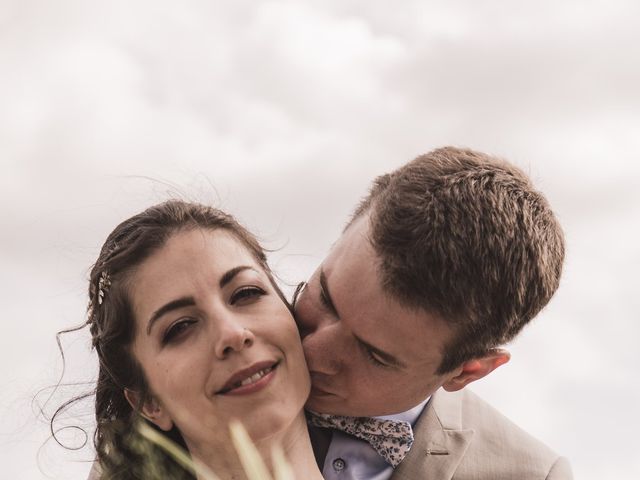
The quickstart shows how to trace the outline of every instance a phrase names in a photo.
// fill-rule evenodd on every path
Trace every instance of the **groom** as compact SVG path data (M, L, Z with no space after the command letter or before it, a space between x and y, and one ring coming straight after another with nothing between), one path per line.
M546 305L558 287L564 254L562 231L545 198L534 189L526 175L512 165L478 152L449 147L429 152L389 174L378 177L329 254L297 298L295 310L312 379L312 391L306 408L315 412L355 417L381 417L385 420L398 420L412 426L414 437L400 442L411 447L405 458L403 449L391 448L391 457L385 459L368 443L337 429L317 428L312 431L319 464L326 479L535 479L571 479L568 462L520 429L464 387L509 361L509 353L500 347L511 340Z

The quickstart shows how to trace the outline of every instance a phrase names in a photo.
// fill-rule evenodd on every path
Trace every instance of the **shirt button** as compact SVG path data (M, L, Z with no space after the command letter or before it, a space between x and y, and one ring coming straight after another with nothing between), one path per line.
M342 471L346 466L346 462L341 458L338 458L334 460L332 464L335 471L338 472Z

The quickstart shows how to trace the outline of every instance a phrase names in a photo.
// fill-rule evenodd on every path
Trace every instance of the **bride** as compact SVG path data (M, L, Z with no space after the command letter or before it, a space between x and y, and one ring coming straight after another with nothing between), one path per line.
M191 458L207 466L222 479L245 479L243 470L229 438L229 420L240 419L265 460L269 458L273 444L282 446L296 478L321 479L312 451L302 407L311 387L298 332L287 301L275 284L261 247L253 236L226 213L207 206L173 200L152 207L118 225L106 241L90 274L90 302L88 322L100 364L96 393L96 435L97 465L90 478L108 479L167 478L194 478L158 448L144 443L135 426L141 420L186 448Z

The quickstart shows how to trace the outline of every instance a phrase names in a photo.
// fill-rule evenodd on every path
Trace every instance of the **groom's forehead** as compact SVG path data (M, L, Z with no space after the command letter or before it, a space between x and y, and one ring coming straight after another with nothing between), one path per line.
M336 306L346 314L351 316L377 304L385 295L384 286L378 269L379 259L377 252L369 237L369 225L366 219L358 219L351 224L334 245L331 251L317 270L314 281L319 285L321 293L328 294L337 301Z
M374 244L371 237L372 233L369 215L362 215L351 222L342 232L338 238L333 244L329 254L322 263L325 265L330 262L333 270L339 271L343 268L352 268L354 261L363 259L368 262L375 262L378 256Z

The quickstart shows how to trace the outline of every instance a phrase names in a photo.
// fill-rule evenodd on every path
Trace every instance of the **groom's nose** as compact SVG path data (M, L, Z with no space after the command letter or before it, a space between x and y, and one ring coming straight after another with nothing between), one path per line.
M339 326L335 324L326 324L321 325L312 332L303 337L302 342L303 348L309 371L313 373L321 373L327 375L335 375L340 372L342 363L342 341L338 330Z

